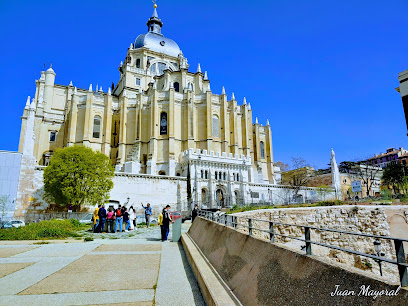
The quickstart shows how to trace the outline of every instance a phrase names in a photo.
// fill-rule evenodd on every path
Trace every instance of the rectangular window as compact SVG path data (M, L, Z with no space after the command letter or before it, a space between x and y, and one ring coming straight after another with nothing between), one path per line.
M141 85L141 81L140 78L136 78L136 86L140 86Z
M51 142L55 142L56 140L56 132L55 131L51 131L50 134L49 142L50 141Z

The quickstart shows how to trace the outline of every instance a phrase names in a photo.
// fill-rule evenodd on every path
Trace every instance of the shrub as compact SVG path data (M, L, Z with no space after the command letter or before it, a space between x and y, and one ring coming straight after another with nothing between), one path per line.
M41 221L37 223L32 223L22 227L17 228L5 229L0 230L0 240L28 240L49 239L73 237L78 237L77 231L81 229L81 224L76 220L50 220L48 221Z
M88 236L84 238L85 243L86 242L92 241L95 240L91 237Z

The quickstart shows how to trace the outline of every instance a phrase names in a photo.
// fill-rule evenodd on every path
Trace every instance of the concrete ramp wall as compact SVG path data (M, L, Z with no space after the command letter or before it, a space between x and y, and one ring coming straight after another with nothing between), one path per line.
M408 305L408 291L404 289L398 289L398 285L387 284L354 268L345 269L339 265L317 258L310 256L254 238L229 228L201 218L196 218L189 231L189 235L243 305L369 305ZM390 295L397 290L398 294L391 296L385 296L385 289ZM383 295L375 297L376 291L381 292L383 290ZM337 295L341 290L344 296ZM361 291L364 285L365 291Z

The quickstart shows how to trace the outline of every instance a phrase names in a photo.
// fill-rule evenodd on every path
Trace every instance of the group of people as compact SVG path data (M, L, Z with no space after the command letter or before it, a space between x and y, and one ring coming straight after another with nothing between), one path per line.
M128 210L125 206L119 205L117 209L110 207L106 211L105 204L100 204L95 210L92 217L93 225L93 231L96 233L100 233L105 232L105 223L107 223L107 232L114 233L118 231L122 232L123 228L123 223L127 224L124 231L127 232L130 230L135 230L137 225L137 216L136 211L132 205ZM146 227L150 227L150 220L152 213L151 207L149 202L146 207L141 204L145 212Z
M125 232L136 229L137 223L137 218L136 211L132 206L128 209L124 206L119 205L117 209L109 207L107 212L104 203L95 209L93 216L93 229L95 233L100 233L105 232L105 223L107 223L107 232L114 233L118 231L122 232L124 222L126 225ZM168 237L170 228L170 223L174 223L173 222L170 212L170 205L166 205L166 206L159 215L158 220L158 225L160 225L161 233L161 241L168 241ZM150 226L151 217L152 213L152 209L149 202L146 207L141 203L142 209L143 207L146 223L146 227ZM198 207L196 203L192 211L192 222L198 214Z

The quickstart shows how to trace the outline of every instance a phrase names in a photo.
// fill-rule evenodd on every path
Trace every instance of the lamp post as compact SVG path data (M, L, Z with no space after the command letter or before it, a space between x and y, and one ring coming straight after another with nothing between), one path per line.
M385 254L386 253L382 252L382 248L381 241L379 240L375 240L374 243L374 249L376 254L371 254L376 256L381 257L385 256ZM383 276L382 269L382 261L379 259L375 259L373 260L379 264L380 274L382 276Z

